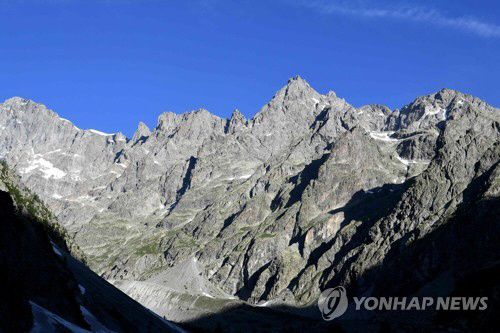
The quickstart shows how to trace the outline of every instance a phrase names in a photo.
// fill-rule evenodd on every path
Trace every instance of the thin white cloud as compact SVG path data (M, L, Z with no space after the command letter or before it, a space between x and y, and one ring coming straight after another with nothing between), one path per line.
M448 16L436 9L426 7L414 6L409 6L375 7L367 5L366 1L335 1L331 2L317 1L298 1L288 2L313 9L325 14L339 14L357 17L376 18L387 18L421 22L460 29L484 37L500 38L500 25L482 21L480 19L470 16L464 16L454 17Z

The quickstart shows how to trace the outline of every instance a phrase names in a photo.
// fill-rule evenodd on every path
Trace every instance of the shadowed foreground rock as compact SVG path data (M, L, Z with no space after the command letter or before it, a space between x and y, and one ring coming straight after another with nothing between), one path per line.
M6 177L8 172L2 165L0 172L0 242L1 246L0 259L2 290L0 296L0 332L12 333L21 332L104 332L178 332L174 325L156 316L111 285L74 259L65 250L65 240L52 225L45 224L43 205L25 189L14 187L14 182Z

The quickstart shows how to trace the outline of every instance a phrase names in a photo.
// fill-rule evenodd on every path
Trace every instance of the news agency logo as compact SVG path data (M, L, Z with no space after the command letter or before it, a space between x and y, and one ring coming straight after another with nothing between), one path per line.
M318 300L318 306L321 312L322 316L325 321L329 321L334 319L343 315L347 308L348 302L345 288L341 286L327 289L322 292Z
M487 310L488 297L359 297L354 297L355 310L381 310L416 311L425 310L430 307L434 307L435 311L446 310ZM321 294L318 300L318 306L324 320L329 321L341 316L346 312L348 305L348 301L346 291L344 287L340 286L339 287L326 289Z

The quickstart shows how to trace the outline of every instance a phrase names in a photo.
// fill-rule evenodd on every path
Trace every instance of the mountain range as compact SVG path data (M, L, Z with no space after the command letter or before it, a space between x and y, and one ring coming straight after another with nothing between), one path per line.
M356 108L332 92L322 95L298 76L289 80L257 114L248 120L236 109L228 120L202 109L184 114L162 113L154 130L140 123L133 137L80 129L43 105L16 96L0 104L0 156L20 178L19 182L42 200L64 232L68 253L86 264L94 272L161 317L198 328L240 331L232 309L254 314L267 309L321 321L315 302L323 289L343 285L350 295L419 295L448 296L465 292L489 296L490 304L486 313L451 314L403 312L396 316L385 313L364 313L362 320L378 330L378 323L401 329L427 330L429 326L471 330L478 328L486 330L495 322L499 304L500 174L500 110L475 97L448 89L419 98L397 110L376 104ZM348 311L341 329L350 331L357 314Z

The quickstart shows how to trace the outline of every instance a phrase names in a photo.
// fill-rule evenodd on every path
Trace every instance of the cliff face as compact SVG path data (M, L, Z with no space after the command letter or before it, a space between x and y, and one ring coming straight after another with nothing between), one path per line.
M474 97L447 89L422 97L394 112L381 104L355 108L332 92L322 95L313 90L302 78L292 78L253 118L247 120L236 110L230 119L221 119L203 110L180 115L165 113L159 117L157 126L151 132L142 122L133 138L78 129L41 105L17 97L0 104L0 155L22 175L22 181L48 204L84 254L91 268L158 313L182 320L236 303L306 305L314 301L323 288L341 284L363 293L371 289L366 276L385 282L387 276L376 268L382 265L388 271L397 270L403 258L417 256L416 244L424 244L427 236L448 228L450 240L460 239L457 219L462 221L468 210L483 210L498 198L498 173L500 126L500 111ZM424 285L441 273L435 268L448 261L446 253L436 255L429 249L429 258L411 262L409 272L419 271L419 284ZM472 227L464 226L471 238L480 239ZM488 214L492 231L497 231L497 221ZM499 252L494 249L483 264L491 262ZM446 251L443 244L434 251ZM183 278L174 282L181 272Z

